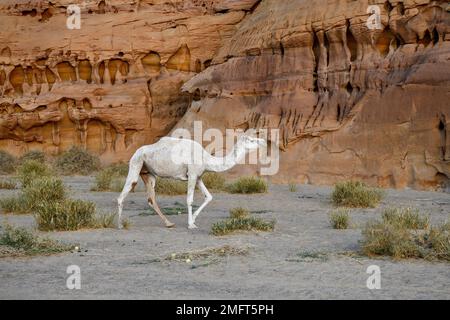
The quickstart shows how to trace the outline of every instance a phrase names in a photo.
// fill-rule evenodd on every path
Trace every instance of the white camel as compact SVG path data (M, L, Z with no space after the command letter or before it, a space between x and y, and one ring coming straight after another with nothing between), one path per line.
M268 147L265 140L251 136L246 132L238 138L237 142L229 154L224 157L215 157L208 153L199 143L192 140L169 137L163 137L157 143L139 148L132 157L129 163L129 172L123 189L118 199L118 227L122 229L121 217L124 199L137 183L140 175L146 186L149 206L153 208L162 219L168 228L174 227L173 223L168 220L161 211L156 201L155 192L156 177L171 178L188 181L187 195L188 217L188 229L198 228L195 224L196 219L205 206L212 200L212 196L202 181L201 176L206 172L223 172L229 170L242 160L250 150L255 150L259 147ZM204 201L198 209L192 215L192 206L196 184L205 197Z

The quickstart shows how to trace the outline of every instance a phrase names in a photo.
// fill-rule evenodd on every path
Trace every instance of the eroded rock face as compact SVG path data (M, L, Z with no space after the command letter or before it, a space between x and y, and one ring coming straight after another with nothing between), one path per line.
M370 30L367 26L369 1L291 1L281 4L275 0L267 0L261 2L254 12L243 21L232 38L223 45L209 68L193 78L184 85L183 90L199 97L178 125L189 127L194 120L202 120L206 126L279 128L281 132L281 165L279 174L273 177L276 182L289 180L321 184L328 184L345 179L362 179L372 184L400 188L408 186L419 188L433 187L450 181L450 11L447 1L370 1L370 5L378 5L381 13L381 30Z
M54 155L76 143L99 154L104 162L127 160L137 147L155 141L177 127L191 128L193 121L202 120L204 128L273 128L281 131L281 160L279 172L272 181L292 181L326 184L345 179L361 179L381 186L426 188L448 183L450 174L450 8L447 1L409 0L402 1L304 0L281 1L275 0L195 0L85 1L86 5L81 7L82 25L80 30L66 29L66 8L72 1L6 1L0 3L0 148L19 154L31 149L41 149ZM367 27L369 5L379 6L381 28L372 30ZM234 173L257 169L248 166L235 168Z
M232 1L228 0L214 1L161 1L157 0L137 1L84 1L81 6L81 29L70 30L66 26L66 9L74 1L6 1L0 3L0 148L18 154L34 149L40 149L52 154L57 154L74 144L83 146L100 155L104 162L127 160L139 146L154 142L160 137L166 135L186 111L191 97L181 93L180 88L185 82L208 66L221 44L235 32L236 26L253 6L257 0Z

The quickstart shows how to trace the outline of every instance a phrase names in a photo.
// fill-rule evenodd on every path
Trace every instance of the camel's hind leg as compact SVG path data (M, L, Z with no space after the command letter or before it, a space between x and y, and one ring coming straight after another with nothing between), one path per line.
M166 226L166 227L170 228L175 226L175 224L169 221L161 211L156 201L155 186L156 182L156 178L154 175L147 173L141 173L140 175L146 186L148 199L148 204L154 209L164 222Z
M118 204L118 228L121 229L122 227L121 218L123 207L123 202L130 191L134 188L138 181L139 175L140 170L141 172L141 168L137 166L130 166L130 167L126 181L122 191L120 195L117 200Z

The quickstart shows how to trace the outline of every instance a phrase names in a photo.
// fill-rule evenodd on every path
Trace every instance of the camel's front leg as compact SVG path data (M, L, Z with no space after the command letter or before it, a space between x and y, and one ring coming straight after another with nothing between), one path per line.
M188 180L187 197L188 217L188 227L189 229L193 229L197 228L197 227L194 222L195 222L192 212L192 207L194 196L195 187L196 183L197 177L191 176L189 176Z
M197 182L197 185L201 191L205 198L203 203L202 204L196 211L193 215L193 216L194 224L197 217L207 204L211 201L212 201L212 196L204 184L201 178L199 178Z

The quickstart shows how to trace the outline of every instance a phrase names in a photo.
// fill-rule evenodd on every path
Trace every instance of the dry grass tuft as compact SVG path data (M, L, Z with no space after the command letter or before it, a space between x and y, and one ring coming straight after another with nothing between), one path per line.
M186 195L187 191L187 182L173 179L164 178L160 178L158 177L156 181L155 190L157 194L173 196L174 195Z
M95 178L95 186L91 188L91 191L109 191L118 192L122 191L128 172L128 164L118 163L120 164L115 164L107 167L98 172Z
M7 152L0 150L0 174L10 174L14 172L16 168L17 161L16 157L15 157Z
M289 182L288 185L290 193L291 192L297 192L297 184L293 182Z
M83 149L74 145L73 147L63 153L57 157L55 165L59 172L64 175L88 175L100 168L100 162L98 157Z
M0 257L34 255L47 255L65 252L72 250L73 246L65 244L46 238L41 238L24 228L17 228L7 225L3 228L3 232L0 236Z
M375 188L371 188L361 182L357 181L349 181L345 182L341 182L336 184L334 189L332 193L332 202L337 206L352 207L367 208L372 207L376 207L384 197L384 193L381 189Z
M173 253L167 256L164 260L169 261L183 262L191 264L191 268L196 268L209 265L220 262L221 259L232 256L243 256L248 255L249 249L245 247L245 248L234 247L229 245L225 245L220 247L206 248L206 249L183 252L177 253Z
M344 208L340 208L331 212L329 216L330 223L334 230L335 229L348 229L350 224L350 221L349 210Z
M230 218L220 221L214 224L211 229L211 234L218 236L226 235L232 233L236 231L273 231L275 223L275 220L270 221L266 221L260 218L250 216L247 210L241 208L237 208L230 211Z
M24 163L31 160L37 161L43 163L46 161L46 156L44 152L36 150L32 150L27 152L20 157L20 162L23 163Z
M382 218L385 223L394 224L394 225L398 224L408 229L427 229L430 225L430 220L429 216L421 216L419 209L407 208L389 208L384 210L382 214Z
M450 222L434 227L430 227L428 217L422 216L417 212L411 213L411 209L389 209L384 212L382 221L372 221L367 224L363 230L362 251L366 256L389 256L395 259L416 258L421 258L429 260L445 260L450 261Z
M248 210L241 207L237 207L239 208L234 208L230 210L230 218L236 219L240 219L249 217L250 216L250 212Z
M84 228L92 228L99 227L95 219L95 204L92 202L79 200L65 199L66 200L55 202L41 202L36 207L36 212L35 216L39 231L69 231L78 230Z
M28 202L22 194L18 195L20 196L13 196L7 197L0 199L0 206L2 209L3 213L7 213L22 214L29 213L30 210L28 206Z
M63 182L59 179L55 177L50 177L42 176L44 177L34 179L26 182L27 184L19 195L0 199L0 206L5 213L11 213L22 214L31 212L38 204L61 201L66 197L66 191Z
M32 181L46 177L50 177L54 175L51 169L44 163L40 162L36 160L29 160L22 163L17 169L17 176L19 181L21 182L22 188L26 188Z
M266 181L261 178L257 177L242 177L227 186L227 191L231 193L240 194L245 194L266 193L268 190L268 185Z
M12 179L1 179L0 182L0 189L7 189L11 190L16 189L17 182Z
M207 172L203 174L201 178L205 185L209 190L218 191L225 191L226 187L226 180L224 176L222 174L214 172Z

